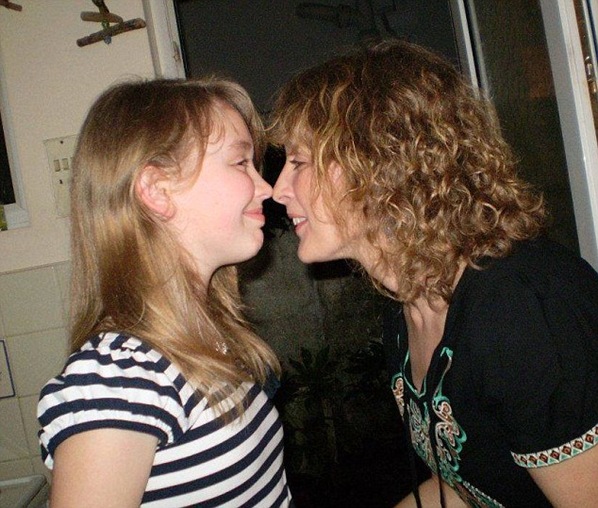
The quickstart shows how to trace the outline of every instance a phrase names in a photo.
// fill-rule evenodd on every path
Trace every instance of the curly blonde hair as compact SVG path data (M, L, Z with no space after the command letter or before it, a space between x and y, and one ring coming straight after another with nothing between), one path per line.
M378 253L378 267L396 276L399 288L390 296L407 303L421 296L450 300L460 260L475 268L482 257L498 258L508 255L515 241L536 237L543 228L546 215L543 198L516 176L514 158L501 133L496 113L491 103L469 85L448 61L424 48L401 40L389 40L356 49L299 73L279 91L271 118L270 139L274 144L305 146L313 155L315 188L328 196L339 192L329 174L330 163L341 166L346 186L341 197L350 208L361 213L368 240ZM330 209L340 225L346 227L341 208Z

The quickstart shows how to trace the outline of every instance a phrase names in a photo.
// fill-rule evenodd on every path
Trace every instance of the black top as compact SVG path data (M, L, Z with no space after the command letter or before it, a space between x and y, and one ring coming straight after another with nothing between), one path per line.
M393 305L385 317L384 339L392 381L392 388L404 419L409 425L415 450L434 472L438 472L472 506L542 507L550 505L526 469L558 463L586 450L598 442L598 276L588 264L555 243L540 240L518 244L511 255L503 259L484 261L482 270L466 269L456 288L449 308L443 336L433 355L428 373L418 393L412 384L406 325L400 305Z

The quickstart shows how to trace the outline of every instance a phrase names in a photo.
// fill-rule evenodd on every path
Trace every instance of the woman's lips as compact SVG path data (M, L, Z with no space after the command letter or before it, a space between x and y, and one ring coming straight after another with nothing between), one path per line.
M298 217L293 217L291 218L295 231L296 232L297 232L307 223L307 219L304 217L296 216Z

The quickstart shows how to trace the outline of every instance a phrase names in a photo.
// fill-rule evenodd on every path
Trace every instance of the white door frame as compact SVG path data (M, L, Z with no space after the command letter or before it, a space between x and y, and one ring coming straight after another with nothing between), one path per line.
M598 147L584 65L584 61L573 1L569 0L539 0L543 19L555 88L573 203L576 226L581 255L598 271ZM483 87L485 79L483 62L476 62L472 44L479 35L474 33L476 20L467 18L473 11L466 8L468 0L450 0L451 11L463 70L468 74L474 85Z
M557 99L574 208L581 254L598 271L598 146L590 99L578 26L573 2L569 0L540 0Z
M185 78L185 73L181 50L180 36L177 25L174 4L173 0L142 0L150 42L151 53L156 77L167 78Z

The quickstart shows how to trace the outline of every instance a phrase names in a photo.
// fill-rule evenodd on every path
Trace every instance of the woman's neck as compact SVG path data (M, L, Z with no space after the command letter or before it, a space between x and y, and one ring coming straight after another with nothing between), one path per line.
M432 301L424 297L420 297L413 301L403 305L403 310L407 326L409 342L409 346L412 380L416 388L420 390L429 368L434 352L442 341L444 335L449 306L448 302L438 298ZM463 261L459 266L452 287L455 288L462 276L466 265Z
M448 311L448 304L444 302L432 305L423 297L411 303L402 305L408 332L408 344L410 359L412 383L420 391L429 368L434 352L442 340Z

